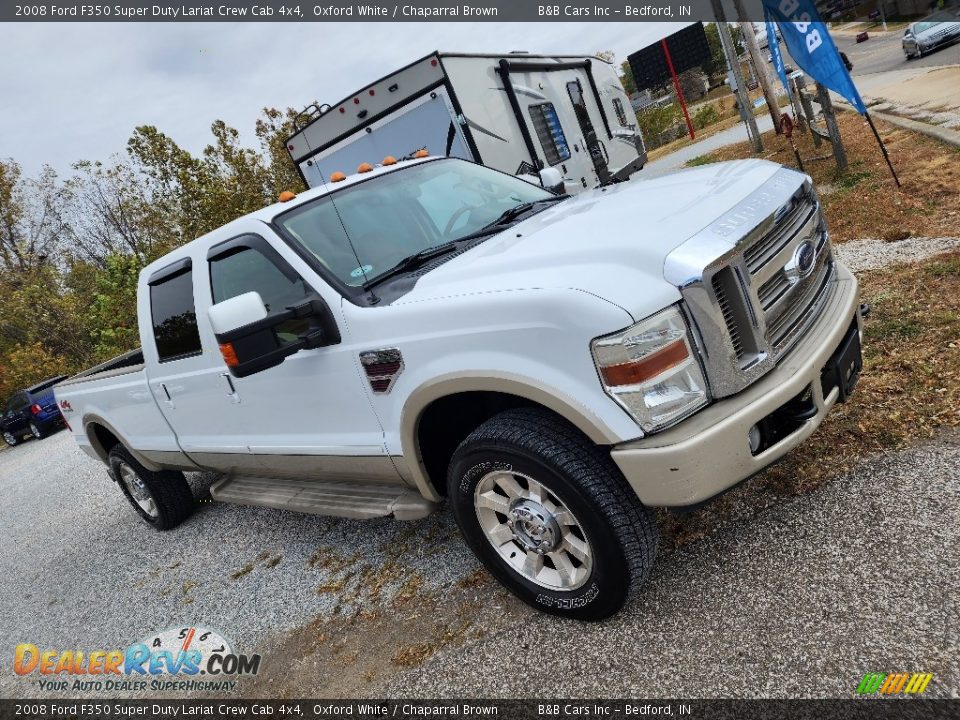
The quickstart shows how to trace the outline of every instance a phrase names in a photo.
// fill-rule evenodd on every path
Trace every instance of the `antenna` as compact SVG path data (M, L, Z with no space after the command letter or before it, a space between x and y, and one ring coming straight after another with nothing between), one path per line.
M380 302L380 297L375 294L372 288L367 288L369 281L363 262L362 262L346 227L341 214L334 198L334 192L328 187L326 178L317 166L321 181L321 185L328 192L326 196L333 207L336 215L352 252L357 262L357 266L361 273L364 281L364 289L369 291L368 300L372 306ZM304 134L303 139L312 152L312 147Z

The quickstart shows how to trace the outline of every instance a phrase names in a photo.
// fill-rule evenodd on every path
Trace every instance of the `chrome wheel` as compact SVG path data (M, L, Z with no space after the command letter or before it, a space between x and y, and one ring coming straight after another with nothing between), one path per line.
M17 444L17 439L12 433L8 432L4 432L3 437L5 441L9 446L13 446Z
M119 463L119 473L120 479L126 488L131 497L144 513L153 518L158 517L158 510L153 497L146 486L137 474L134 469L124 462Z
M30 430L35 439L41 439L41 433L37 425L31 422L29 425Z
M593 554L585 532L571 511L546 487L529 476L513 471L499 470L485 474L477 484L474 493L474 504L479 524L486 538L505 562L526 579L545 588L570 591L581 587L591 575Z

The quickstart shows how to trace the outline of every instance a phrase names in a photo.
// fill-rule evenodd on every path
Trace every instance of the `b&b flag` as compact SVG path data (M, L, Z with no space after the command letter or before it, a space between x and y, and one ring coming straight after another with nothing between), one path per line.
M787 81L775 31L772 26L775 21L779 26L783 40L791 56L802 70L815 80L846 98L859 113L866 114L866 108L854 84L824 23L820 21L813 0L762 0L768 32L768 40L778 73L785 86Z

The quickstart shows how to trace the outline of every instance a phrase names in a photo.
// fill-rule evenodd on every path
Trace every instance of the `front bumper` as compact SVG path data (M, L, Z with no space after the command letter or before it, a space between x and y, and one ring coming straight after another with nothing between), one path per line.
M649 506L676 507L695 505L711 498L765 468L807 439L821 423L837 401L841 391L834 386L825 397L821 385L821 373L843 341L853 322L860 326L858 281L838 262L835 287L819 318L793 350L770 372L738 394L714 403L679 425L646 438L617 445L611 451L612 457L642 502ZM750 428L782 408L808 388L811 392L810 402L815 406L815 414L799 423L795 429L755 455L751 453L748 437Z

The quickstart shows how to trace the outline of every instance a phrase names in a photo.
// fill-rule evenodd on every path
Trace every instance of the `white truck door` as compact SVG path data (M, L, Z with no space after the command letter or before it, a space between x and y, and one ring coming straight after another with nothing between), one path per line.
M200 323L204 343L214 360L216 378L212 380L211 407L216 407L216 433L225 448L243 447L252 456L253 466L268 476L400 481L398 475L386 453L383 430L373 410L360 378L357 351L348 342L346 329L341 324L341 343L320 348L302 350L286 358L282 364L242 378L231 377L218 351L218 347L205 313L208 306L251 291L259 292L269 312L282 310L315 294L325 295L336 319L342 317L339 305L333 306L332 291L320 293L293 266L299 259L286 260L264 237L265 229L260 234L250 233L211 247L206 260L207 271L198 282L198 310L202 307ZM305 320L289 320L278 329L279 338L293 340L306 329L297 326Z

